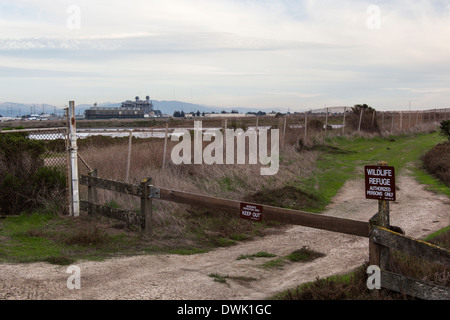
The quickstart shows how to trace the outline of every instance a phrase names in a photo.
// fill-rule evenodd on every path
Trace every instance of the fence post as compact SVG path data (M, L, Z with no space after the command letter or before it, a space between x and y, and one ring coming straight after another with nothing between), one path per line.
M391 133L392 134L393 134L394 124L395 113L393 111L392 113L392 117L391 121L392 119L391 126L391 131L390 129Z
M375 243L371 241L369 243L369 264L379 266L383 270L389 270L390 253L390 249L389 248ZM373 229L378 226L390 229L390 220L389 201L383 200L378 200L378 211L369 221L369 234L371 234ZM387 167L388 163L383 161L378 163L378 165Z
M305 112L305 130L304 134L305 142L305 146L307 143L307 112Z
M166 124L165 133L164 143L163 158L162 165L162 169L163 171L165 167L166 157L167 140L168 136L168 121Z
M346 111L346 107L344 107L343 121L342 128L342 133L344 136L345 132L345 121Z
M400 126L399 124L400 128L400 132L403 133L403 123L402 121L403 119L402 114L403 116L403 111L400 111Z
M76 217L80 215L79 202L78 174L78 168L77 145L76 129L75 112L75 105L74 101L69 101L69 135L70 139L71 175L71 185L72 195L71 193L72 201L72 215Z
M96 188L92 187L90 183L88 186L88 214L92 214L93 212L92 203L97 203L97 192ZM96 177L98 176L98 172L97 169L91 170L93 171L88 172L88 176L91 177Z
M151 237L153 232L152 206L152 200L150 196L151 194L151 178L148 178L141 181L142 196L141 197L141 213L145 222L143 224L144 234L147 237Z
M127 156L127 160L126 177L126 181L128 184L129 180L129 176L131 160L131 154L132 142L133 130L130 130L129 133L128 151Z
M72 197L72 191L71 170L71 164L70 143L70 123L69 108L65 108L66 114L66 131L67 129L66 136L66 140L67 160L67 178L66 182L67 190L68 208L69 216L73 216Z
M373 131L374 124L376 113L375 109L372 114L371 131L372 129Z
M364 109L362 108L361 107L360 114L358 129L358 132L362 131L361 130L361 125L363 114Z

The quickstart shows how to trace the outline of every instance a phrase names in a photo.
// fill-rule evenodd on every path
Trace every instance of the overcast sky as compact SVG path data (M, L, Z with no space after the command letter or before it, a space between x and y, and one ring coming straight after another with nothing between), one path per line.
M290 111L366 103L380 110L399 109L408 110L410 101L412 110L450 106L450 1L406 0L402 1L302 0L112 0L0 0L0 102L45 103L63 106L73 99L77 104L100 102L118 102L148 95L154 100L175 100L224 107L275 108Z

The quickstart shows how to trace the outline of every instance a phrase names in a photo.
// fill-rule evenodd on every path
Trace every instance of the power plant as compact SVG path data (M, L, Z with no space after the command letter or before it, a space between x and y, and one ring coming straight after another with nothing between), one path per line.
M121 107L98 107L96 103L95 105L89 109L85 110L85 119L132 119L149 117L153 117L161 115L161 112L158 110L155 111L148 95L145 100L141 100L137 95L134 101L129 100L122 102Z

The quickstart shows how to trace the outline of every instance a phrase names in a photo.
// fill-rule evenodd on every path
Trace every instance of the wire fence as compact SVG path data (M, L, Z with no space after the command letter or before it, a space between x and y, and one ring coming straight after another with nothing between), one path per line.
M172 160L172 153L175 147L181 140L176 130L180 128L188 130L193 138L194 121L202 121L202 129L218 129L223 133L225 129L243 130L275 128L279 130L280 152L286 152L286 155L315 149L328 143L327 139L340 136L353 137L388 137L397 135L422 132L427 133L438 130L441 121L450 119L450 109L442 109L418 111L377 111L368 108L339 107L284 114L276 114L261 116L244 115L234 118L219 115L213 118L197 117L188 118L181 122L162 121L159 127L152 126L135 128L77 129L78 166L80 175L87 175L95 169L99 177L137 185L143 177L152 177L164 186L182 190L189 187L188 183L179 177L185 174L194 176L200 169L196 166L175 165ZM129 211L138 211L140 204L139 199L103 190L97 190L96 199L98 204ZM88 191L87 186L80 186L80 199L87 199ZM202 143L202 151L212 142L209 140ZM246 145L246 152L250 152ZM203 178L198 177L198 182Z
M202 121L203 130L212 128L221 130L230 129L250 129L279 128L280 148L292 146L298 147L307 146L323 143L323 139L328 137L350 135L377 135L385 136L416 132L428 132L437 130L441 121L450 119L450 108L414 111L377 111L371 108L343 107L331 107L318 110L263 116L241 115L241 117L229 118L218 116L213 119L200 116L187 118L183 124L183 128L193 131L194 126L193 121ZM140 172L149 166L165 169L170 165L170 153L174 145L171 138L177 128L169 119L165 127L131 129L109 128L105 130L81 129L77 130L79 152L82 156L80 166L82 172L86 174L94 168L101 170L102 177L128 182Z
M373 134L385 136L417 132L428 132L436 130L441 122L450 119L450 109L438 109L415 111L377 111L370 108L348 107L331 107L318 110L312 110L308 112L296 113L288 115L283 119L284 123L281 123L277 126L283 130L282 137L296 137L296 142L300 138L305 145L313 143L319 139L340 135L358 135Z
M16 215L26 212L32 212L41 208L50 207L51 211L66 214L71 212L71 184L67 178L71 176L70 167L68 132L67 127L57 128L10 130L0 130L0 216ZM450 109L438 109L418 111L376 111L370 108L340 107L332 107L323 109L261 117L244 115L237 119L217 118L209 120L203 117L196 117L190 120L204 121L205 129L212 126L222 130L228 129L275 128L280 129L280 144L281 148L293 146L300 149L304 146L313 145L328 137L342 135L372 134L385 136L411 132L436 130L441 121L450 119ZM176 127L169 127L169 121L165 127L159 128L115 130L87 130L77 132L79 148L80 174L99 168L102 176L122 181L130 182L150 167L166 169L170 166L170 152L176 142L172 142L170 138ZM118 139L105 139L107 135Z
M25 212L33 212L46 207L61 214L68 214L68 185L67 128L48 128L44 129L0 130L0 216L18 215Z

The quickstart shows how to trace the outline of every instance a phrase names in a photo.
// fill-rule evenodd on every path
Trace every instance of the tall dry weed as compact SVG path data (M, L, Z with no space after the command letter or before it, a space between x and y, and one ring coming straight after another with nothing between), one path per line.
M328 138L341 135L345 130L345 135L350 138L354 136L377 136L376 132L359 132L354 130L330 129L308 130L305 137L304 120L300 117L286 118L286 126L280 119L276 119L276 124L280 131L280 161L278 173L272 176L262 176L260 172L261 164L249 165L247 153L246 164L218 164L214 165L200 164L187 164L175 165L171 160L171 151L178 142L174 142L168 139L165 160L165 165L163 170L164 146L164 139L132 139L131 155L128 159L128 139L122 139L113 144L87 144L80 150L80 154L92 169L97 169L99 177L125 182L128 174L128 183L139 184L144 178L151 178L154 186L230 199L241 200L262 190L269 190L280 189L293 182L297 183L311 176L315 168L317 156L317 152L313 151L315 146L326 144ZM154 201L154 219L157 226L164 226L167 235L172 235L182 234L187 222L185 218L189 208L187 206L165 201ZM129 210L139 210L140 204L140 199L107 191L98 190L98 200L100 204L106 204ZM79 166L81 174L87 174L89 169L80 161ZM79 191L86 197L86 187L82 186ZM339 122L339 119L330 118L329 121ZM203 148L210 143L204 141Z

